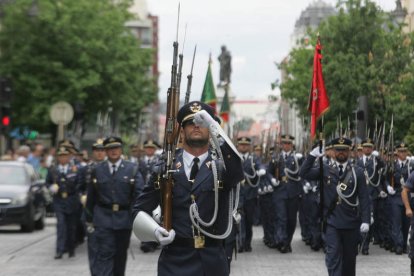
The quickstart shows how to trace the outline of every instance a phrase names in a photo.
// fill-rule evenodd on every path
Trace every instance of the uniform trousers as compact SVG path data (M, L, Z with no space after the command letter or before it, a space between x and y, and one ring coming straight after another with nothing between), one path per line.
M355 276L356 272L356 258L358 251L358 242L360 235L359 228L351 229L338 229L328 224L325 235L325 244L326 252L325 261L328 271L329 276Z
M131 229L126 229L116 230L97 227L94 232L96 245L96 256L94 264L92 269L95 275L104 276L123 276L125 273L126 264L127 260L127 250L129 246L131 233Z

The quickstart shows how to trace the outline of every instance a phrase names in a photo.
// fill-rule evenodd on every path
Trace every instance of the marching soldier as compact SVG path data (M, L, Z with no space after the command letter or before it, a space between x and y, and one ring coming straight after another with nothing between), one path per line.
M155 155L156 150L160 147L156 141L150 140L146 140L148 141L144 141L143 147L145 155L138 160L139 164L139 169L143 177L146 184L148 183L151 176L153 172L154 168L158 161L158 156ZM157 242L150 241L148 242L141 242L140 249L145 253L149 252L153 252L158 246Z
M378 242L380 234L379 228L380 216L378 212L379 199L385 197L386 197L386 192L383 190L382 171L385 165L382 160L373 154L374 146L374 142L370 138L363 140L361 144L363 153L363 155L359 158L357 158L356 165L360 167L363 170L366 180L370 197L372 214L374 222L367 236L362 237L362 255L369 255L369 244L372 235L376 242Z
M84 209L83 216L83 220L85 220L86 205L88 185L93 185L92 180L92 173L97 165L105 160L106 156L105 150L103 144L103 139L99 138L93 143L92 148L92 161L83 168L82 169L80 174L82 175L82 182L81 180L79 191L81 195L81 202ZM88 251L88 258L91 275L94 275L92 268L96 258L97 243L96 242L94 233L87 233Z
M356 272L356 258L358 251L358 243L360 232L367 233L369 229L370 215L370 205L368 191L363 171L359 167L355 166L351 163L349 158L352 141L346 138L336 138L332 142L335 154L335 161L330 165L323 163L323 183L319 183L324 186L324 200L323 204L324 208L325 234L326 260L325 260L329 275L342 276L353 276ZM300 174L303 178L309 181L313 180L317 180L321 177L319 167L314 167L315 159L324 155L320 151L320 147L315 147L310 153L301 167Z
M391 234L394 247L392 250L398 255L400 255L405 251L406 253L407 247L408 233L410 225L409 218L405 215L405 211L401 196L402 189L408 177L413 170L413 166L407 158L408 149L404 143L401 143L396 146L397 159L394 163L391 159L393 170L392 168L393 173L388 180L387 184L388 196L391 206Z
M292 252L291 243L296 226L300 196L303 190L301 178L299 176L300 161L293 150L293 145L294 137L290 135L281 135L281 144L282 150L279 156L275 155L269 165L269 173L273 176L271 182L276 188L274 189L277 214L277 236L278 248L281 253L285 253ZM278 176L274 175L277 170Z
M409 240L410 250L408 256L411 262L410 266L411 276L414 276L414 219L413 215L414 201L413 192L414 194L414 172L411 172L410 176L404 184L403 190L401 194L403 203L404 203L406 216L410 219L410 236Z
M79 179L76 166L70 166L70 152L64 147L59 147L57 154L57 166L50 168L46 179L46 183L53 195L53 206L57 220L57 242L55 259L61 259L63 254L67 251L70 257L75 257L75 251L76 229L80 205L78 192L77 190Z
M251 138L247 137L239 137L237 140L237 148L241 156L242 156L245 179L244 183L241 188L242 200L244 201L241 203L242 209L242 214L241 227L242 235L241 244L239 244L239 251L240 253L244 251L251 252L252 250L251 244L253 235L253 224L255 216L255 212L257 207L257 192L261 177L265 175L266 171L262 168L258 157L251 154Z
M144 182L137 166L131 162L121 159L123 141L118 137L108 137L103 142L107 157L107 161L97 164L91 173L92 177L92 184L88 186L86 209L85 213L88 233L93 233L97 245L96 250L96 256L92 268L93 275L124 275L127 258L127 250L129 246L132 226L131 208L135 197L143 188Z
M214 119L214 110L209 106L201 102L195 101L187 104L180 108L177 116L177 120L180 127L180 136L183 140L183 149L177 149L173 166L175 170L172 175L174 182L172 193L172 229L168 231L156 223L149 214L161 203L161 195L157 179L159 175L154 175L145 187L143 192L137 199L134 208L134 232L140 239L157 240L163 247L158 263L158 275L162 276L171 275L193 275L220 276L229 275L228 261L224 249L224 239L231 233L233 208L229 205L234 195L231 191L244 177L240 156L228 137ZM218 132L222 143L215 144ZM213 149L216 154L221 152L222 159L213 155ZM212 147L209 146L209 137L212 138Z

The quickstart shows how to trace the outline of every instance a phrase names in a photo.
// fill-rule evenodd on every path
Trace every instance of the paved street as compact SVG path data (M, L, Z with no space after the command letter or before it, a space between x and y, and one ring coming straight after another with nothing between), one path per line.
M62 260L54 260L55 234L55 222L54 218L48 218L45 230L33 232L29 234L20 232L18 227L12 226L0 227L0 275L30 275L37 276L52 275L56 276L65 275L89 275L86 250L86 243L77 248L75 258L69 260L65 254ZM297 231L293 244L293 254L283 254L265 247L261 242L262 232L261 227L256 227L254 233L253 253L238 254L237 261L232 264L232 275L253 275L257 276L272 275L287 275L298 276L302 275L313 276L327 275L324 263L324 253L314 253L301 241ZM357 275L375 276L404 275L409 275L409 261L406 255L398 256L381 249L377 246L371 246L370 256L360 256L357 261ZM134 236L131 245L132 250L128 260L127 275L156 275L156 264L159 251L144 255L139 249L138 242Z

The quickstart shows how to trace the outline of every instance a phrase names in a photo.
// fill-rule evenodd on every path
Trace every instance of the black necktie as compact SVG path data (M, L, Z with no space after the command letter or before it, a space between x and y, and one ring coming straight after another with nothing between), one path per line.
M339 165L338 168L339 166L339 176L343 176L342 175L344 171L343 170L343 165Z
M115 175L116 171L116 165L114 164L112 164L112 175Z
M193 164L190 174L190 181L194 182L194 180L199 170L198 164L199 160L198 156L197 158L196 156L193 160Z

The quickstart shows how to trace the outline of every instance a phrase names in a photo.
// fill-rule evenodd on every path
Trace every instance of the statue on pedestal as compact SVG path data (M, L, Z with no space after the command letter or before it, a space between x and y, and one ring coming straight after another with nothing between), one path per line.
M218 85L218 87L222 87L228 85L231 81L231 77L230 79L232 69L231 68L231 56L230 52L225 48L227 47L223 45L221 48L221 53L218 58L218 59L220 63L220 81Z

